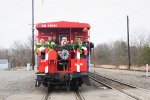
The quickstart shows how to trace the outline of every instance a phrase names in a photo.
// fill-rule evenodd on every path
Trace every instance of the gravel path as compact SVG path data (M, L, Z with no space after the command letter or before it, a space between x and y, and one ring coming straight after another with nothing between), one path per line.
M34 82L35 78L34 79L35 75L35 72L33 71L4 71L0 70L0 100L4 100L8 97L15 94L22 93L22 94L25 93L32 93L34 90L36 94L37 92L36 93L37 89L42 89L40 88L35 88L34 86L35 80Z
M35 72L33 71L25 71L21 70L19 71L4 71L0 70L0 100L41 100L41 99L46 91L48 89L42 86L41 86L37 88L34 87L35 81ZM105 88L101 85L94 83L91 80L92 86L89 87L84 85L80 88L81 93L82 93L86 100L120 100L121 97L121 100L133 100L133 99L123 94L119 93L116 91L109 89ZM61 97L63 99L65 95L65 99L72 100L73 97L74 99L74 94L70 93L65 89L66 90L57 89L59 90L54 90L52 95L51 98L52 100L52 98L56 100L60 100ZM91 69L93 70L97 70L97 69ZM111 74L111 71L108 73ZM106 71L105 72L106 74Z
M100 74L109 78L120 80L120 81L128 83L128 84L132 84L132 85L147 89L149 89L150 91L150 77L146 77L145 74L145 72L132 71L124 70L107 69L99 68L95 68L91 67L91 69L89 70L94 71Z

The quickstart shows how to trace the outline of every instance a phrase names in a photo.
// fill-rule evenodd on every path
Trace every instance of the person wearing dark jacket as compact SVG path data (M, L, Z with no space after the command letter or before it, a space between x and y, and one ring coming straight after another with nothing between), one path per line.
M90 52L89 54L90 51L89 46L90 45L87 37L85 37L83 42L82 43L83 52L82 56L84 53L84 58L88 59L87 60L87 69L89 72L89 67L90 63L89 65L90 61L88 60L90 60L89 56ZM86 54L86 55L85 56L85 54Z

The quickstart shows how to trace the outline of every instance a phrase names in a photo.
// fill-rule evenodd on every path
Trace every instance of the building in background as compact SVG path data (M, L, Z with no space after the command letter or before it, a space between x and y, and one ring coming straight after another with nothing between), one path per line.
M0 59L0 69L2 69L9 70L11 68L9 63L7 59Z

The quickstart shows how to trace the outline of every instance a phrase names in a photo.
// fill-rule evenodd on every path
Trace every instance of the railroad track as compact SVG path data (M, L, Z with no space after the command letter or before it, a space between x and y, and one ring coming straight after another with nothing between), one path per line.
M140 88L130 85L126 83L125 83L115 80L105 77L95 73L89 73L89 77L95 81L107 87L115 90L127 95L128 96L135 99L136 100L150 100L150 98L148 98L144 97L144 93L142 96L142 94L139 96L136 95L138 94L132 93L131 91L127 91L133 89L134 90L135 89L139 91L143 91L145 93L149 92L150 94L150 91L145 89Z
M80 93L82 92L76 91L74 92L76 99L77 100L85 100L84 96Z
M82 92L76 91L74 91L74 93L76 100L85 100L84 96L80 93ZM41 100L51 100L52 91L50 92L46 91L44 94L44 95ZM62 96L62 98L63 98L63 97Z
M43 96L41 100L50 100L51 98L52 91L50 92L46 91Z

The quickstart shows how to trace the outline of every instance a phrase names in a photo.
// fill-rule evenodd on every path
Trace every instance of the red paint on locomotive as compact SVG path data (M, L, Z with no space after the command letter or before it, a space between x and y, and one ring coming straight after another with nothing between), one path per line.
M71 50L68 51L68 56L67 60L59 59L59 52L62 52L59 47L58 50L45 48L45 53L43 58L41 58L41 52L38 51L37 55L38 57L38 66L37 77L36 86L39 86L39 84L43 84L43 85L47 86L47 85L51 87L53 83L58 82L62 83L61 82L62 75L64 79L65 76L65 81L67 78L67 84L72 84L73 86L75 85L78 87L77 85L82 86L80 85L84 83L88 85L90 85L89 80L87 72L88 72L87 63L87 52L90 52L87 50L85 50L84 54L83 52L84 57L80 57L79 51L81 51L77 49ZM84 38L88 38L89 40L90 35L89 33L90 25L86 23L73 22L61 21L60 22L56 22L40 23L36 25L37 31L38 29L37 42L40 42L41 39L45 39L43 40L47 41L48 37L56 37L56 41L57 46L60 46L62 37L66 37L67 39L68 42L69 40L71 45L71 41L75 41L73 42L75 43L76 38L80 38L83 42ZM71 80L74 83L70 83ZM60 78L57 77L59 76Z

